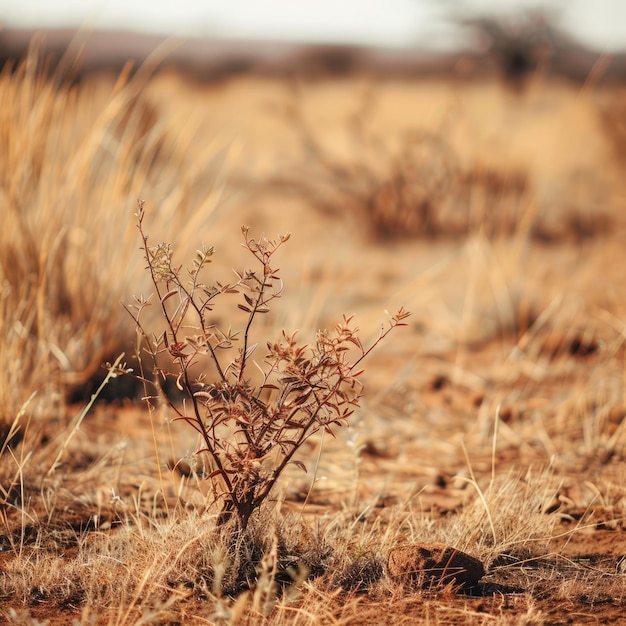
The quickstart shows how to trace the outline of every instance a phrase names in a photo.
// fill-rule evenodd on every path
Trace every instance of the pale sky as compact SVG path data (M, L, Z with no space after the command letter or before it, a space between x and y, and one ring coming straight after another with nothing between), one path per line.
M336 42L396 46L445 47L458 36L445 21L446 17L469 11L504 11L508 9L541 7L553 9L560 16L558 24L584 43L603 50L626 49L626 0L554 0L547 2L519 0L178 0L166 2L155 0L0 0L0 22L7 26L44 28L88 26L107 29L118 29L184 35L206 35L240 38L302 40L312 42Z

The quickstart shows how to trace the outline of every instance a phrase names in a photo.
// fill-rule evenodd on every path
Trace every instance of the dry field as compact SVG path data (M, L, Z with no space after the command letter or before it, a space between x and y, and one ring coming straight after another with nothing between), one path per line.
M626 91L619 87L575 86L537 76L514 92L497 81L338 79L240 77L202 85L170 72L88 76L68 86L31 60L0 75L0 202L4 226L0 234L0 622L14 624L355 624L621 624L626 607L626 240L623 173L626 162ZM254 342L276 341L284 329L310 342L317 332L354 313L365 344L374 341L387 314L403 306L412 312L407 327L395 329L364 362L365 396L346 426L302 445L296 458L308 469L290 465L243 534L219 524L194 431L161 403L149 410L132 378L112 378L91 402L107 372L100 366L119 357L138 372L136 325L121 305L151 291L136 225L137 198L145 200L145 226L152 242L169 241L181 264L204 243L217 249L209 270L215 280L228 281L249 261L241 245L241 224L258 236L290 232L292 237L276 254L285 290L254 328ZM394 547L422 542L446 544L480 559L487 573L469 593L446 584L412 587L389 575L386 558ZM238 308L227 300L213 311L217 325L239 325Z

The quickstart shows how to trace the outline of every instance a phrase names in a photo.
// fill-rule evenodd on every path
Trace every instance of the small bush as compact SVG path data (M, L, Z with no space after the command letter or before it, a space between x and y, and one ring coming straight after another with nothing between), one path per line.
M449 127L434 132L417 128L409 129L395 140L376 131L371 122L372 112L371 96L364 97L359 109L346 121L345 136L353 147L353 157L340 157L321 137L318 129L311 126L306 117L300 93L295 91L293 101L286 104L283 115L299 141L306 160L306 168L293 170L275 180L276 184L284 189L301 195L323 212L334 217L347 215L366 237L376 242L406 239L463 239L470 233L481 232L489 237L510 236L517 233L526 213L531 191L526 170L518 167L494 168L479 162L465 166L453 142Z
M159 381L173 378L183 397L182 405L166 398L177 419L186 423L199 433L205 447L198 452L207 455L210 468L206 475L215 502L219 503L221 523L230 520L234 515L241 529L246 527L251 515L260 507L287 466L293 464L305 469L303 462L294 458L301 447L311 436L323 430L331 434L335 428L344 425L358 404L362 389L359 379L362 361L392 329L403 325L409 313L400 308L370 347L364 348L351 317L344 316L333 332L318 331L314 346L299 343L295 333L282 332L281 340L267 343L262 365L251 359L259 344L251 344L251 329L258 316L269 312L269 305L281 295L282 283L273 261L275 253L290 237L282 234L277 240L251 238L247 227L242 228L243 246L253 258L257 269L236 272L237 280L234 284L204 283L201 276L214 255L214 248L205 246L198 251L190 268L174 265L170 244L149 245L143 225L145 213L141 201L137 215L142 245L164 328L153 334L144 325L142 314L151 299L138 298L128 310L134 318ZM240 294L241 300L233 308L244 314L241 330L222 329L210 319L218 300L227 294ZM251 371L253 363L258 370L257 380ZM229 319L237 319L234 310Z

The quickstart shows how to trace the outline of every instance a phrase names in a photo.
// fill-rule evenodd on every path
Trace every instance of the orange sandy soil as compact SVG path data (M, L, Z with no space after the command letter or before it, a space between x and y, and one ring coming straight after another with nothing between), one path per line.
M316 328L331 326L345 313L355 313L364 336L375 337L379 322L401 305L413 312L408 328L396 331L366 365L364 401L350 428L325 443L315 485L304 512L309 518L369 507L383 517L400 504L432 516L434 525L477 500L476 490L460 477L474 476L483 489L492 477L524 480L548 470L555 487L544 509L545 516L558 516L553 539L547 537L524 566L508 567L506 554L493 564L486 577L483 598L445 593L328 599L320 623L357 624L463 623L574 624L624 623L626 607L625 433L626 387L625 351L626 285L623 167L619 151L620 129L607 127L600 112L624 97L617 89L571 86L535 78L520 92L509 91L495 81L485 83L374 81L358 78L291 85L284 81L247 77L207 86L192 85L176 75L163 75L148 85L147 95L161 113L174 120L200 119L205 126L197 141L212 137L230 147L223 157L228 189L215 214L215 232L201 233L201 239L218 246L218 262L226 268L237 264L239 225L269 234L290 231L293 238L278 255L286 292L274 311L270 331L299 328L305 336ZM472 226L465 233L452 218L443 217L432 235L377 239L368 228L368 210L354 206L334 175L306 153L286 112L294 100L333 163L371 162L372 171L382 171L407 132L425 130L440 137L456 161L454 175L470 170L526 177L523 191L509 198L506 186L491 197L482 187L464 195ZM121 440L134 464L134 477L115 477L115 469L102 470L103 494L115 483L121 496L143 490L147 502L156 483L156 464L149 417L141 407L100 406L85 422L80 437L98 450ZM178 424L165 426L159 414L156 429L162 456L183 456L196 445L193 436ZM53 625L70 624L81 615L82 607L59 609L44 602L30 606L30 615ZM311 480L294 469L284 480L285 509L299 510ZM350 121L368 97L370 109L363 115L368 133L386 148L359 147L349 135ZM201 605L190 600L161 623L200 623ZM316 441L300 457L313 472L318 449ZM430 168L440 153L418 157L417 167ZM168 498L176 497L173 479L168 475ZM194 502L199 496L189 487L182 496ZM147 206L160 202L144 189ZM68 517L82 517L75 507Z

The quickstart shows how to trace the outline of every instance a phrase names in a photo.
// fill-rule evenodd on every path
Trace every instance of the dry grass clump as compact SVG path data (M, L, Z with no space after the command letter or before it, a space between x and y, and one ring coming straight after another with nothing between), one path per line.
M405 507L401 507L393 520L392 528L387 534L389 547L426 543L445 544L478 558L489 569L493 561L505 554L526 555L540 555L545 553L558 521L558 516L546 515L546 509L558 492L559 484L550 472L543 471L536 474L529 471L525 477L513 473L493 479L484 485L478 483L472 473L467 477L460 473L451 480L469 490L465 503L457 510L439 519L436 514L418 513L410 502ZM418 493L415 497L416 506L420 499Z
M178 175L182 163L173 166L169 158L175 145L171 128L141 91L151 68L146 67L131 77L127 71L115 81L93 79L73 85L46 67L35 45L25 60L16 65L9 61L0 74L0 98L11 105L2 107L0 122L3 149L0 158L0 202L5 220L0 243L0 328L5 339L0 350L5 366L0 377L0 423L10 424L24 401L34 390L38 392L28 411L47 414L62 409L62 397L97 374L102 362L133 342L133 326L121 317L119 302L129 282L141 280L130 260L134 254L134 196L141 189L164 199L157 220L159 224L180 224L190 206L184 196L188 189ZM189 219L185 227L192 228L198 224ZM194 168L199 177L207 172Z
M62 611L75 611L87 607L101 622L107 615L111 624L130 624L143 614L154 613L180 616L191 611L207 619L222 619L229 623L237 623L237 615L249 614L269 618L279 604L296 606L306 593L305 580L313 581L328 569L347 580L352 566L341 563L334 555L339 548L321 537L312 535L310 528L303 520L292 517L280 519L273 514L266 514L249 525L245 533L240 533L233 527L228 534L216 517L193 511L179 511L162 520L141 515L121 522L114 533L101 532L77 533L77 543L56 548L42 535L35 545L25 548L4 561L0 574L4 598L16 600L24 607L53 606ZM334 593L323 585L312 596Z

